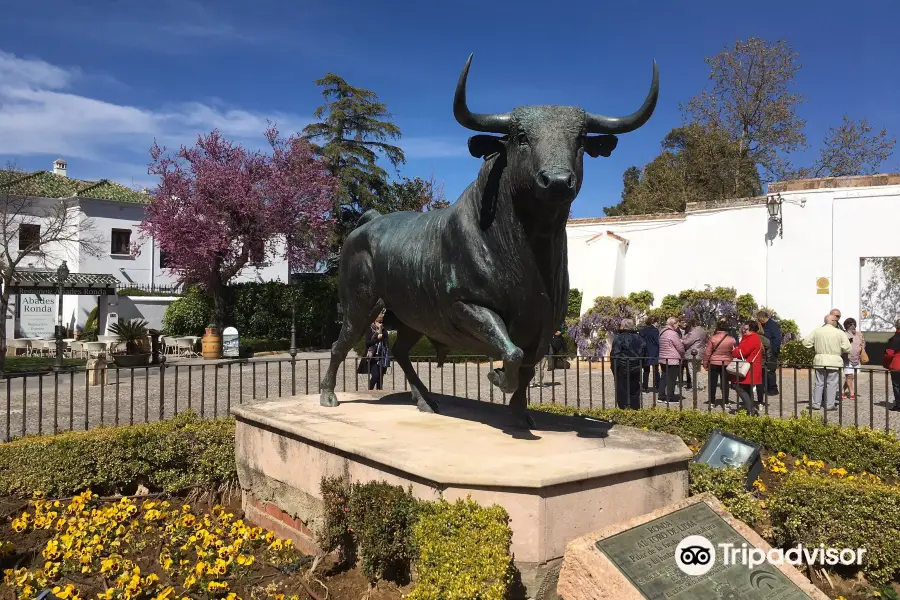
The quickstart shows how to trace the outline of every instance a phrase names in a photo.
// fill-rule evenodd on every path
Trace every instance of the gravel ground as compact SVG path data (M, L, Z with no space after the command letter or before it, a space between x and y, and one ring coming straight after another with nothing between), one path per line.
M294 371L287 356L268 357L243 363L213 364L199 360L169 360L163 374L158 368L112 370L109 385L86 387L86 373L15 377L0 382L0 411L8 416L0 419L0 437L7 439L23 435L110 425L154 421L191 408L207 417L228 415L230 406L259 399L318 392L318 383L328 363L328 352L299 353ZM572 360L570 369L545 373L543 386L529 389L531 404L556 403L585 408L614 407L613 379L607 365ZM889 377L885 370L863 370L857 383L857 400L842 400L839 410L815 411L830 423L853 424L900 432L900 414L888 410ZM506 403L509 398L487 382L488 363L450 363L439 369L434 364L423 362L415 365L424 383L435 392L462 396L487 402ZM770 398L760 412L786 417L808 411L812 387L810 373L805 370L783 369L780 374L781 395ZM708 391L689 389L679 403L659 404L654 393L643 394L644 406L659 406L670 409L726 410L734 406L736 395L732 390L730 407L708 404ZM367 390L367 376L354 374L355 358L339 371L337 390ZM384 389L390 391L408 390L401 372L392 367L385 378Z

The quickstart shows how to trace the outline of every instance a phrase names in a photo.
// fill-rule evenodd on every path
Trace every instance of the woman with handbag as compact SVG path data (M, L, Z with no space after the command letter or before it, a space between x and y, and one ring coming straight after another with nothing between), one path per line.
M359 373L369 373L369 390L378 389L383 389L383 376L390 363L387 340L383 330L383 314L379 314L366 332L365 336L366 352L366 358L360 361Z
M721 381L723 400L723 405L728 405L730 388L726 375L725 368L731 361L733 351L737 344L736 339L729 334L730 325L726 319L720 319L717 324L715 333L708 339L703 360L703 367L708 370L709 390L709 404L713 406L716 402L716 393Z
M851 345L851 349L844 357L844 380L842 398L856 400L855 389L855 380L857 372L861 364L865 364L869 362L868 356L865 351L865 340L862 332L857 330L857 322L852 318L847 318L844 322L844 328Z
M751 415L757 415L755 399L754 386L763 385L763 347L758 334L759 324L754 320L746 323L742 328L742 336L739 344L732 352L732 361L725 369L736 384L739 399L747 413Z

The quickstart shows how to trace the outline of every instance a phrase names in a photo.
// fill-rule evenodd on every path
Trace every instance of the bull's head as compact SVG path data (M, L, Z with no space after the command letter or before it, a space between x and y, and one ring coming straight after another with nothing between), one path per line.
M466 82L472 59L471 54L458 80L453 107L455 117L460 124L471 130L499 134L503 137L477 135L469 139L469 148L472 156L483 157L502 152L507 154L507 168L515 170L510 176L518 188L531 188L539 199L555 202L572 202L581 188L583 171L583 155L586 151L592 157L609 156L617 143L615 135L636 130L648 121L656 107L659 86L657 64L653 62L653 78L650 91L642 106L633 114L623 117L611 117L589 113L580 108L559 106L527 106L515 108L512 112L500 114L474 114L469 111L466 101Z

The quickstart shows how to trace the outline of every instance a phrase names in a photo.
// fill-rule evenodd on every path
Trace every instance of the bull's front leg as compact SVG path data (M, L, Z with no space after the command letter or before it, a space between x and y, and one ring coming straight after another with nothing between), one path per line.
M524 352L511 341L505 325L499 316L494 311L478 305L458 301L453 304L452 319L453 324L471 336L482 341L495 351L493 352L502 357L503 369L494 369L488 373L488 380L505 393L511 393L517 390L519 386L519 370L522 364Z

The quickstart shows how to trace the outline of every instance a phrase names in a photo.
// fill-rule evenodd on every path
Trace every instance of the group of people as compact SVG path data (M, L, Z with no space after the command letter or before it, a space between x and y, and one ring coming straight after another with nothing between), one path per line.
M713 333L709 334L696 319L670 317L660 330L656 317L650 317L638 332L632 319L623 319L613 342L610 355L614 374L616 403L621 408L641 409L642 393L650 392L650 373L660 402L677 402L676 390L704 389L700 369L706 369L709 404L717 404L717 391L721 390L723 403L728 404L732 384L736 390L742 409L755 415L767 396L778 395L777 370L782 341L781 327L768 311L760 310L755 319L743 323L738 333L727 319L719 319ZM810 405L812 409L835 410L840 398L855 400L855 379L860 366L869 362L864 337L855 319L849 318L841 322L841 310L835 309L825 316L823 326L813 330L801 343L815 350L814 362L815 380ZM391 362L382 312L365 333L366 356L360 363L359 372L369 374L369 389L383 389L383 376ZM882 366L890 371L894 401L891 410L900 412L900 318L895 323L896 333L889 339ZM550 352L537 367L538 385L542 382L545 360L550 369L557 368L556 359L564 357L566 345L561 331L556 331L550 343ZM841 370L844 384L839 390Z
M641 408L641 393L650 392L650 372L660 402L677 402L676 387L680 394L696 385L698 391L705 389L700 374L702 369L707 370L708 396L710 405L717 403L717 391L721 390L723 403L728 404L731 386L737 391L740 408L755 415L767 396L778 395L777 370L783 337L781 327L768 311L760 310L754 320L746 321L737 332L728 320L720 319L710 335L696 319L670 317L661 330L655 317L650 317L638 332L632 319L624 319L614 340L610 355L615 379L617 405L621 408ZM815 381L811 409L835 409L839 398L855 399L855 378L859 366L866 363L865 340L854 319L849 318L840 324L841 310L835 309L825 317L823 327L816 329L802 341L804 346L815 349ZM895 386L895 406L900 406L900 371ZM843 390L838 389L841 369L844 374ZM900 352L900 336L896 348ZM900 353L897 361L900 368Z

